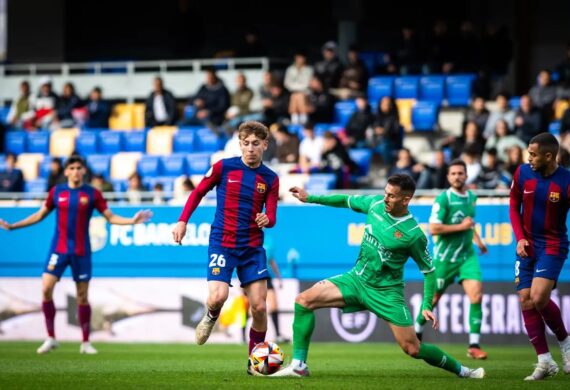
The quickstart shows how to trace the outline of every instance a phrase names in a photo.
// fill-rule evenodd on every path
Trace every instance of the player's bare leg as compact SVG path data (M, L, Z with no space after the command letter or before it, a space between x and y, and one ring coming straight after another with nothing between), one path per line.
M270 376L279 377L302 377L309 376L309 371L306 363L310 341L315 325L315 317L314 310L329 307L341 308L345 306L345 302L342 296L340 289L334 284L328 280L324 280L317 283L307 290L301 293L296 297L295 304L295 313L293 325L293 359L290 365Z
M42 305L48 337L44 342L37 350L37 354L42 354L50 352L50 351L59 347L59 343L55 340L55 332L54 323L56 311L53 300L53 292L58 279L56 276L46 273L42 274L42 295L43 301Z
M467 356L476 359L486 359L488 354L480 348L480 332L482 320L482 309L481 305L482 299L482 281L467 279L462 281L463 288L470 301L469 322L470 327L469 342L469 347L467 352Z
M457 375L463 378L481 379L485 377L485 372L483 368L472 369L462 366L459 362L436 346L420 342L416 336L413 326L403 327L388 323L396 340L404 352L408 355L416 359L421 359L432 366L441 368Z
M88 296L89 282L77 282L76 285L77 298L78 318L82 332L82 342L80 346L80 354L98 354L97 350L92 346L89 340L91 320L91 307L88 300Z
M208 287L209 293L207 301L207 308L206 312L196 328L195 337L196 343L200 345L204 344L208 339L224 304L228 297L229 291L229 286L227 283L218 281L208 281Z

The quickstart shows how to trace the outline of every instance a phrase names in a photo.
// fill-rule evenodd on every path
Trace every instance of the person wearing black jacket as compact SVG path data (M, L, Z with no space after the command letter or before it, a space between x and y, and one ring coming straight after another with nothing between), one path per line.
M162 77L155 77L153 84L154 89L146 101L145 116L145 127L163 126L162 125L170 126L175 124L177 118L176 101L172 93L164 88Z
M206 72L206 82L200 88L194 97L190 99L189 104L192 104L196 110L195 119L204 124L211 124L215 126L221 125L225 118L225 114L230 105L230 95L222 80L217 77L214 69L208 69Z
M323 135L324 142L321 162L322 166L322 171L334 173L337 177L336 184L337 189L349 188L350 186L349 174L358 172L359 168L357 164L351 159L347 151L335 135L331 131L326 131Z
M91 92L86 106L88 113L88 118L85 124L85 128L108 128L109 124L109 119L111 111L110 104L102 99L102 91L100 87L95 87Z
M394 99L386 96L381 99L378 108L378 112L374 124L374 131L372 136L371 143L377 153L382 157L384 164L391 165L394 160L398 150L402 148L402 132L399 120L399 114Z
M347 144L349 147L354 148L365 147L366 139L366 131L374 123L374 116L371 111L368 101L365 97L358 97L356 100L357 111L353 113L345 127L345 131L348 137Z

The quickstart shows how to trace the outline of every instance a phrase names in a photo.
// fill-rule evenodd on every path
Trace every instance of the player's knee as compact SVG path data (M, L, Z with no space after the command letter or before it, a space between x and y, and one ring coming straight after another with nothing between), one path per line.
M481 303L482 301L482 292L480 291L474 291L470 296L470 302L475 304L477 303Z
M42 291L42 296L44 301L51 301L53 298L53 292L54 288L50 286L43 286Z
M404 342L401 346L402 350L408 355L413 358L418 358L419 352L419 343L415 342Z
M76 300L78 305L86 305L89 303L88 300L88 296L87 292L81 292L77 294Z
M260 316L265 315L265 314L267 310L266 303L263 301L259 302L254 303L256 304L251 304L250 309L251 307L252 315L255 316Z
M550 298L539 293L535 293L531 292L531 294L530 298L532 302L532 304L537 310L541 310L542 309L546 306L550 299Z
M309 298L308 294L304 293L301 293L297 295L294 302L308 309L312 309L312 303L310 299Z

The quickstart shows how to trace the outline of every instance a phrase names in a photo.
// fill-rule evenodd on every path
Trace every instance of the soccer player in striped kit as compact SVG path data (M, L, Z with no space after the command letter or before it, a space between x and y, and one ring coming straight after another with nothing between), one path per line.
M100 191L82 181L86 171L84 159L77 155L73 155L66 160L64 172L68 182L53 187L49 192L46 201L37 212L20 221L10 224L0 219L0 226L8 231L33 225L43 220L51 211L56 210L56 228L42 278L43 303L42 308L45 319L48 337L41 346L37 349L37 353L42 354L57 348L60 344L56 341L54 325L56 310L53 300L53 292L56 284L60 279L67 266L70 266L77 290L78 318L82 331L83 341L80 346L80 353L96 355L97 351L89 341L91 314L91 308L88 299L89 282L92 276L91 249L89 234L89 222L95 209L99 211L110 224L128 225L146 222L153 214L147 210L137 212L132 218L127 218L116 215L107 207L107 203Z
M558 165L556 160L559 149L559 144L555 137L548 133L541 133L531 139L528 146L529 164L523 164L515 172L510 195L510 217L516 239L515 281L520 299L525 328L538 356L538 361L532 374L524 380L541 380L558 373L559 367L550 354L545 334L545 324L554 333L561 347L564 373L570 374L570 339L564 325L559 307L551 299L551 292L555 287L563 265L568 255L569 244L566 225L568 210L570 206L570 172Z
M211 228L207 268L208 292L206 313L196 328L196 344L203 345L208 339L224 303L227 299L233 270L237 267L237 275L249 300L253 322L250 330L249 353L256 344L264 341L267 328L267 311L266 306L268 273L266 255L263 245L264 237L262 229L273 227L276 222L276 212L279 193L279 177L262 163L262 156L267 147L268 130L263 124L253 121L241 123L238 130L242 156L220 160L214 164L188 199L173 233L174 241L180 244L185 235L187 222L203 197L216 186L217 204L214 221ZM248 365L248 373L252 373Z

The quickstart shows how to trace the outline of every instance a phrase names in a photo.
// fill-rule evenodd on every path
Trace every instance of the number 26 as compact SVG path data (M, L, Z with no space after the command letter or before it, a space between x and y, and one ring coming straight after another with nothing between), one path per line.
M209 267L225 267L226 263L226 260L224 256L222 255L215 254L211 254L210 256L211 260L209 264Z

